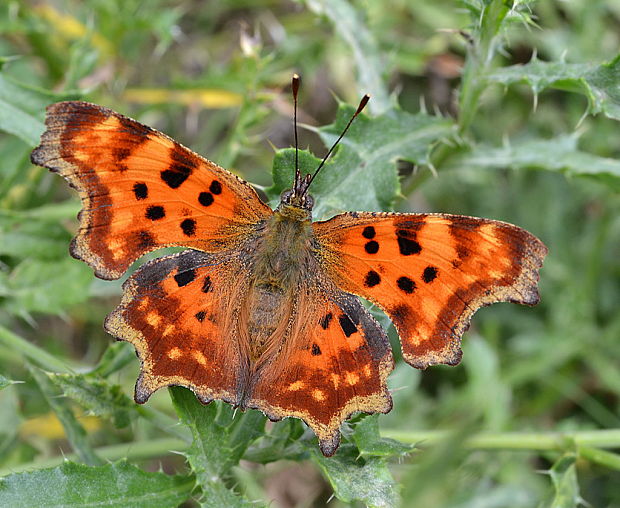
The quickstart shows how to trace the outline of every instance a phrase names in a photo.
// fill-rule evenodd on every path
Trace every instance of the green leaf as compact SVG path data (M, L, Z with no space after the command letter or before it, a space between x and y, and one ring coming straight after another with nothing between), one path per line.
M582 502L579 492L579 488L575 464L577 457L574 453L567 453L558 459L549 471L551 477L555 492L553 500L549 506L552 508L575 508Z
M389 95L385 80L382 75L386 72L386 63L380 52L375 39L366 27L360 16L359 9L355 9L347 2L343 0L330 0L329 2L313 0L305 0L306 4L311 11L320 14L325 14L333 25L336 33L350 46L356 63L355 67L358 72L358 88L360 95L370 94L372 98L368 108L372 113L377 114L384 112L391 106Z
M79 374L62 374L48 373L50 380L68 397L93 414L105 418L111 418L118 429L128 426L136 410L136 406L132 399L123 393L120 385L113 385L96 376Z
M87 434L85 430L78 421L70 407L67 400L59 396L55 387L49 378L49 373L35 367L28 367L31 373L49 405L56 415L64 428L65 434L73 449L80 460L90 465L99 465L102 461L95 453L88 440Z
M11 312L20 315L26 312L42 312L56 314L63 312L72 305L85 301L88 297L88 288L92 281L91 271L83 264L68 257L55 261L43 261L31 258L25 260L18 265L4 281L0 281L0 296L8 297L3 305Z
M176 411L182 423L188 426L192 433L193 442L186 454L192 470L196 476L196 482L202 488L201 506L212 507L228 506L233 507L256 506L226 487L224 481L232 466L236 465L251 440L255 439L258 434L256 430L256 421L253 428L245 427L245 431L233 432L234 425L223 425L218 422L218 404L212 403L205 406L200 403L192 392L185 388L173 386L169 390ZM223 419L230 423L230 418L227 414ZM264 418L260 413L262 425L264 425Z
M20 259L33 257L49 260L67 257L68 246L71 236L60 223L48 222L28 219L20 216L21 214L0 211L0 255L5 255Z
M379 415L375 414L363 418L355 427L353 435L353 439L359 450L360 456L375 456L382 457L403 456L409 453L415 449L414 445L399 442L393 439L380 437L379 424Z
M9 379L2 375L0 375L0 390L1 390L13 384L20 383L19 381L14 381Z
M135 350L133 346L126 342L116 342L109 345L102 356L97 366L88 374L91 376L98 376L105 378L118 371L135 360Z
M572 64L564 62L543 62L534 57L529 63L522 65L513 65L501 68L487 74L486 78L489 82L510 85L514 83L527 83L536 95L547 88L554 88L584 94L588 100L588 113L594 115L601 113L615 120L620 120L620 55L609 62L598 64Z
M271 203L274 208L278 205L281 192L290 189L293 183L295 170L295 148L285 148L277 151L273 159L272 172L273 185L265 190L270 199ZM298 150L298 164L301 174L313 174L320 164L321 160L317 158L307 150ZM315 195L314 183L311 187L311 194Z
M593 114L603 113L610 118L620 121L620 54L609 62L600 64L571 64L564 62L543 62L534 57L529 63L522 65L515 65L501 68L487 74L486 79L490 82L506 85L517 83L527 83L536 95L548 87L584 94L588 101L588 113Z
M587 177L596 180L609 186L616 191L620 191L620 161L614 159L601 157L580 151L577 146L577 135L562 135L549 140L529 140L497 148L482 145L454 157L442 169L500 169L508 167L515 169L540 169L564 173L569 176Z
M331 485L337 498L344 502L351 503L355 501L359 501L370 507L392 507L398 505L398 487L391 474L385 459L377 457L362 458L358 457L358 452L355 446L348 444L342 444L336 455L330 458L324 457L317 449L316 445L310 449L312 459L319 467Z
M429 163L429 152L434 143L451 135L453 124L451 120L420 113L416 115L394 109L373 118L360 114L337 148L335 154L325 165L310 188L310 192L315 198L314 216L321 219L334 213L349 210L381 211L390 209L400 191L396 161L402 159L420 165ZM294 150L288 149L280 152L274 161L274 187L270 188L274 194L292 186L294 172ZM323 127L317 130L324 143L329 147L337 138L356 109L350 106L341 104L334 124ZM300 167L303 172L314 172L319 162L306 153L300 151Z
M18 82L4 74L0 73L0 129L20 138L33 147L37 145L44 130L44 124L36 117L43 114L46 105L53 102L81 97L81 92L69 91L61 93L56 93Z
M69 507L74 508L85 507L168 508L177 507L189 498L194 485L194 478L185 476L146 472L124 461L96 467L90 467L70 462L66 462L58 467L8 475L0 480L0 505L28 508L43 507Z
M40 137L44 130L43 123L24 111L16 107L10 103L0 99L0 129L10 134L17 136L31 146L35 146L38 142Z

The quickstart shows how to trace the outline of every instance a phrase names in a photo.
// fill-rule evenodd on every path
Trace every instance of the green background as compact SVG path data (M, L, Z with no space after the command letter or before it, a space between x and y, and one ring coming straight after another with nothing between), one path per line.
M615 0L531 1L522 0L270 1L234 0L229 2L108 0L36 2L7 0L0 5L0 374L0 505L13 506L178 506L300 506L350 506L529 507L620 506L620 426L620 147L617 124L620 119L620 2ZM157 128L256 185L271 202L291 177L291 151L273 152L293 144L290 82L292 72L300 73L300 146L322 156L351 111L365 92L373 100L313 187L320 218L346 209L460 213L510 221L538 235L551 251L540 274L541 303L535 309L500 303L477 313L463 341L464 359L458 367L436 366L419 373L401 361L394 329L389 327L398 364L390 379L395 408L388 416L358 417L343 426L343 445L333 460L321 457L312 435L294 419L268 426L258 411L234 415L228 406L216 404L203 408L185 389L161 390L143 407L130 400L139 365L129 344L112 342L102 329L103 319L120 299L120 283L97 280L86 265L69 257L68 246L77 224L78 199L60 178L30 164L29 153L38 142L47 103L77 98L105 105ZM313 160L303 153L302 160L310 169Z

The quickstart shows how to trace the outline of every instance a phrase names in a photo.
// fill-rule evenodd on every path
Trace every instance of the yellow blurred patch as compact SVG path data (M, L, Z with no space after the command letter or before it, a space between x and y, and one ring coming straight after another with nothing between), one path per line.
M20 427L19 433L22 438L35 437L42 437L48 439L61 439L65 437L64 428L54 413L52 412L28 420L22 423ZM101 420L95 416L82 416L77 419L87 432L95 431L101 429Z
M188 105L198 104L208 108L215 108L213 109L236 107L242 103L242 98L241 94L221 89L170 90L164 89L141 88L127 88L123 94L123 100L141 104L147 104L170 103Z
M88 28L73 16L63 14L59 12L51 6L43 4L33 7L33 11L48 22L62 35L68 39L79 39L87 36L91 36L92 44L104 54L109 55L113 54L113 47L107 39L100 34Z

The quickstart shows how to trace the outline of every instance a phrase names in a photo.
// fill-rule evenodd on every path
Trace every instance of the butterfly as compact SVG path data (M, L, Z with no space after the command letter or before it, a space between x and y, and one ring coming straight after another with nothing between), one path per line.
M260 409L274 422L288 416L302 419L315 433L322 453L331 457L339 446L341 424L355 412L388 413L393 406L386 379L395 365L386 333L359 300L358 295L380 307L390 318L399 333L404 361L419 369L438 364L457 365L461 358L460 340L477 308L504 300L533 306L538 302L537 275L548 249L529 232L508 223L473 217L434 213L429 214L348 212L320 222L312 222L311 175L302 176L296 168L294 186L282 194L279 206L273 211L248 183L154 129L104 107L72 100L48 106L45 131L30 160L63 176L81 197L80 227L69 248L72 255L90 265L99 279L119 279L134 261L152 250L173 246L188 250L147 261L125 281L120 305L107 316L104 328L116 338L134 345L142 366L135 387L135 401L142 404L159 388L174 385L189 387L203 404L219 399L242 409ZM292 79L296 107L299 82ZM362 110L366 97L351 120Z

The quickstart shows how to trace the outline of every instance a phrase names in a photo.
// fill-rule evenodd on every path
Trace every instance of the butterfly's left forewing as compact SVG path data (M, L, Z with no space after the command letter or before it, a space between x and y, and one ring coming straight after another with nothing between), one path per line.
M80 194L83 208L80 214L80 228L71 246L72 255L87 262L100 278L111 279L120 277L133 261L145 253L166 246L186 246L209 252L216 252L232 248L253 232L255 224L272 214L271 209L262 202L250 185L156 130L104 107L84 102L72 101L53 104L47 108L46 129L40 144L32 153L31 158L34 163L60 173Z
M399 333L405 360L415 367L422 368L438 363L457 364L461 359L460 339L475 311L482 306L504 301L533 305L538 302L538 272L547 250L540 240L521 228L503 222L449 214L399 214L347 213L314 225L319 248L318 257L323 268L343 290L362 296L381 307L393 321Z

